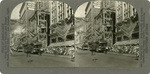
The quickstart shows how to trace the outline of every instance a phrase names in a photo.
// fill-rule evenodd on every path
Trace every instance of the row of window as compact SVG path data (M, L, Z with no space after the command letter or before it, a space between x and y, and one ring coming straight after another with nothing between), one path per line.
M129 13L127 10L124 10L124 19L128 18L133 15L131 15L131 11ZM117 21L122 21L123 16L121 14L120 16L120 12L119 14L118 12ZM135 8L133 8L133 13L132 14L135 14Z

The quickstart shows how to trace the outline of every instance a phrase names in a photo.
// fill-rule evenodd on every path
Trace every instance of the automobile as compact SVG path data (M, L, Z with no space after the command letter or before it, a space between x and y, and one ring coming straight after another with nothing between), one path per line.
M108 47L107 48L107 43L103 42L105 43L101 43L100 42L99 47L96 51L97 52L103 53L107 53Z
M106 49L105 47L100 47L95 51L97 52L104 53Z
M83 45L82 48L82 50L88 50L89 48L89 46L87 45Z
M17 52L23 52L24 51L23 47L17 47Z
M40 49L38 48L33 48L31 52L32 54L36 54L40 53Z
M42 44L40 43L36 43L35 42L34 47L31 51L32 54L39 54L41 51Z

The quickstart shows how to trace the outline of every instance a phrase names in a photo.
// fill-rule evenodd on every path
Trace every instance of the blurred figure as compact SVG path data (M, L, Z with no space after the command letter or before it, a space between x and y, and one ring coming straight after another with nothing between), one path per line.
M104 52L106 55L109 50L109 47L106 47L105 51Z
M71 61L74 61L75 57L76 50L75 46L71 46L70 49Z
M96 44L94 42L90 42L89 45L89 46L91 53L92 56L95 55L96 48L95 50L95 48Z
M89 45L92 57L93 57L92 60L92 61L96 61L97 60L94 55L95 55L96 50L99 48L99 42L93 42L89 43Z
M32 42L31 44L27 44L26 47L27 60L30 64L33 60L31 58L31 52L33 48L34 44Z
M44 48L41 48L39 52L40 53L40 57L44 51Z

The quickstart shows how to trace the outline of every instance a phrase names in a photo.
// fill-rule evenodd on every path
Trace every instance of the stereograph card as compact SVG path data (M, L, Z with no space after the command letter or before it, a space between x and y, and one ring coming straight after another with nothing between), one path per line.
M0 3L0 38L0 74L150 74L150 55L149 47L150 45L149 40L150 38L149 33L150 21L149 23L150 13L150 2L146 0L56 0L2 0Z

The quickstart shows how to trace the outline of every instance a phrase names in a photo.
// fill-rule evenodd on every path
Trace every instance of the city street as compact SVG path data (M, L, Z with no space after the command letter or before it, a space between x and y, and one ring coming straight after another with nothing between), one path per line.
M46 49L50 49L50 51L47 51L48 53L43 53L42 56L35 54L31 54L31 57L26 57L26 54L23 52L14 52L10 57L10 66L13 67L138 67L139 62L135 56L130 54L135 54L139 57L139 24L138 15L136 10L133 6L129 4L124 2L112 1L99 1L93 2L95 1L88 2L83 6L81 6L81 10L74 14L73 9L69 5L62 2L56 1L50 1L46 2L42 1L37 2L35 1L28 1L30 2L25 2L18 6L17 11L19 10L17 19L15 14L10 21L10 46L11 50L22 51L23 48L26 52L37 53L42 52ZM106 54L102 53L96 53L96 55L91 55L91 52L85 49L91 49L91 47L93 52L97 49L101 49L102 51L112 49L111 51ZM78 50L73 61L71 58L71 55L66 55L74 52L74 47L78 48L82 48L84 50ZM63 54L65 55L53 55L55 54ZM128 53L126 54L119 54L121 53ZM47 54L49 53L54 53L54 54ZM120 53L113 53L118 52Z
M71 61L70 56L59 55L47 54L45 53L41 56L40 56L36 54L32 54L30 58L27 58L25 53L21 52L14 52L14 54L12 55L10 55L10 66L13 67L138 67L138 60L135 60L135 56L127 54L121 54L110 52L108 54L100 53L96 53L96 55L95 56L91 56L91 53L88 51L78 50L78 52L76 54L75 61ZM26 62L29 60L27 59L31 59L34 61L30 62ZM96 58L98 60L94 61L92 60L92 58Z

